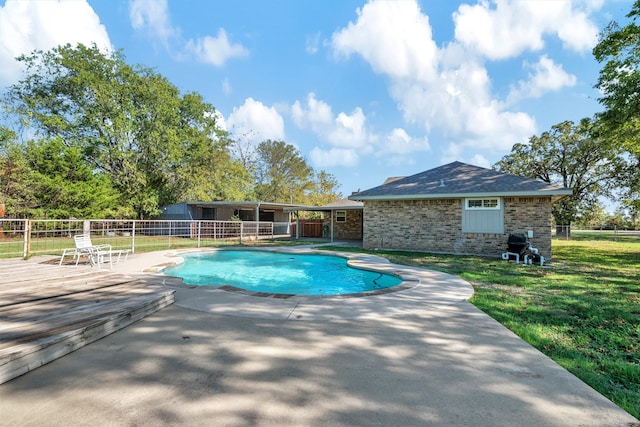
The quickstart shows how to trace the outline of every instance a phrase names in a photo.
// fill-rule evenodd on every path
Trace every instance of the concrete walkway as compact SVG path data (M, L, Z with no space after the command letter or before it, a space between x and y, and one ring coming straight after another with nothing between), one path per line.
M426 426L639 426L639 422L466 301L470 287L457 279L437 272L430 283L415 270L383 263L384 268L401 268L404 273L419 276L419 283L401 292L360 298L294 299L258 298L237 293L177 287L175 304L91 345L0 386L0 425L43 426L109 425L120 426L194 425L239 426ZM130 256L129 262L114 267L116 272L135 274L172 260L168 252Z

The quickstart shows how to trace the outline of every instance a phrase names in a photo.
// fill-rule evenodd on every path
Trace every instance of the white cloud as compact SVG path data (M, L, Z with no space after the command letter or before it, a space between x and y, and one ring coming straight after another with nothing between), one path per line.
M233 109L226 121L227 128L232 130L235 135L249 138L253 142L258 143L268 139L275 140L284 140L285 136L284 127L284 120L274 107L267 107L262 103L251 98L247 98L241 106Z
M222 83L222 90L225 95L227 95L231 94L233 90L229 80L228 78L225 78Z
M542 55L537 63L533 64L525 63L525 67L532 70L527 81L519 81L517 88L512 88L508 98L508 103L514 103L524 98L538 98L551 91L556 91L560 90L564 87L575 85L577 80L575 76L566 72L561 65L556 64L553 60L544 55Z
M357 148L365 146L368 141L368 134L365 126L366 118L361 108L357 107L350 115L343 112L339 113L334 122L334 127L327 133L328 140L333 146L340 147L350 147Z
M195 39L189 39L185 41L182 37L180 28L172 26L167 0L132 0L129 9L129 16L133 29L143 32L150 38L161 43L165 49L177 59L181 59L186 55L191 55L199 61L219 67L224 65L229 59L246 57L249 52L245 47L238 43L231 43L224 28L220 28L216 37L208 35ZM171 46L178 46L176 49Z
M225 29L219 29L217 37L206 36L195 40L189 40L185 47L186 51L193 53L196 58L202 62L211 64L218 67L222 66L228 60L232 58L239 58L248 56L248 50L240 44L233 44L229 42Z
M314 166L321 168L337 166L355 166L362 155L370 154L374 149L373 143L377 140L376 136L371 134L366 127L366 116L360 107L356 107L350 114L343 112L334 115L331 106L325 102L317 99L314 93L309 93L305 105L299 101L295 101L291 108L291 116L296 126L302 129L310 129L323 142L329 147L314 147L309 155Z
M305 49L307 53L312 54L312 55L317 53L319 49L320 39L321 36L319 32L311 36L307 36L305 43Z
M387 135L376 154L378 156L382 156L390 154L399 155L405 155L417 152L430 150L430 146L427 138L413 138L403 128L395 128Z
M108 34L97 15L89 4L85 1L67 1L53 0L49 1L27 0L6 0L5 5L0 7L0 86L14 84L18 79L23 69L15 59L19 55L28 54L37 49L48 50L59 45L81 43L87 45L94 43L104 52L112 49Z
M130 3L129 12L130 20L133 28L138 31L144 31L150 36L158 39L165 48L168 48L171 40L178 35L179 31L172 26L170 20L167 2L166 0L134 0Z
M581 52L585 52L591 49L597 41L598 27L589 20L587 13L600 7L598 2L583 3L575 1L532 1L482 0L474 5L462 4L454 14L455 32L455 39L473 52L493 60L514 57L525 51L538 51L544 47L544 37L550 35L558 37L568 49Z
M601 7L601 0L580 2L560 1L547 2L519 1L514 2L481 0L474 6L462 5L454 15L456 40L438 47L433 39L429 20L421 11L416 1L395 2L372 0L357 12L357 19L333 34L332 47L338 56L358 55L368 63L374 71L389 77L389 92L402 112L407 123L419 125L427 132L436 132L449 142L449 146L443 149L443 157L459 156L464 148L474 148L484 153L510 150L514 143L526 141L536 130L536 120L532 115L513 109L513 102L524 97L537 97L575 84L576 78L543 54L537 63L529 66L529 78L520 82L507 99L499 99L492 91L492 80L484 62L488 60L512 57L523 52L541 49L546 38L555 37L563 42L565 49L584 51L592 46L597 29L589 19L589 13ZM576 32L569 34L564 30L566 22L577 23Z
M358 18L355 23L351 22L343 29L333 34L332 40L333 48L337 54L348 56L352 54L358 54L369 63L376 72L388 75L394 78L408 78L420 80L433 80L436 70L438 49L433 39L428 17L422 14L416 1L371 1L362 8L357 10Z
M293 121L300 129L309 129L317 135L326 145L312 148L310 157L314 165L318 167L353 166L357 164L362 156L373 154L377 157L385 157L385 161L389 164L406 164L413 162L413 154L430 150L427 138L412 138L403 128L395 128L384 136L371 132L367 127L367 119L362 109L358 106L350 113L340 112L335 116L330 106L326 102L317 99L314 93L309 93L305 105L297 100L290 109Z
M479 154L475 154L469 161L468 163L481 167L487 168L491 168L491 164L487 158L483 155Z
M359 156L356 150L348 148L332 148L325 150L315 146L310 153L310 159L314 165L320 168L326 168L339 166L348 167L356 166L359 161Z
M306 105L304 107L299 101L295 101L291 109L291 114L295 124L300 128L309 128L318 134L322 134L331 123L333 120L333 113L331 107L325 102L321 100L317 100L314 93L308 93Z
M369 152L371 150L367 146L374 136L370 135L366 128L366 116L360 107L357 107L349 114L341 112L335 117L330 106L325 102L316 98L314 93L308 93L306 105L304 105L299 101L295 101L291 108L291 115L294 122L299 128L306 129L310 129L324 141L335 147L340 147L359 148Z

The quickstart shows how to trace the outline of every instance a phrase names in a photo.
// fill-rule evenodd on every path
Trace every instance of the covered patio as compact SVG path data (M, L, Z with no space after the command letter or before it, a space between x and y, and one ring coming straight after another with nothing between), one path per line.
M361 242L363 238L363 202L342 199L322 206L308 206L285 208L285 211L294 212L295 222L293 237L297 239L304 237L310 237L315 238L320 237L325 238L332 242L339 240L357 241ZM323 213L323 219L319 220L306 220L300 218L300 212L319 212ZM314 224L310 228L308 224Z

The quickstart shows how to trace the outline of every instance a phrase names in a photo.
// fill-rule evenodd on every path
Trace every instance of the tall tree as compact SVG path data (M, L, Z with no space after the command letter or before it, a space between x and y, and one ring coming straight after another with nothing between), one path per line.
M0 153L0 185L7 214L13 217L44 218L115 218L128 216L129 212L119 211L116 202L118 195L105 174L91 169L84 161L81 153L77 148L64 146L59 139L44 139L36 141L30 141L26 144L8 143Z
M494 165L495 170L541 180L548 183L560 184L573 190L573 195L553 205L553 216L557 226L568 225L580 215L598 205L598 197L609 195L614 185L613 179L619 175L623 164L621 160L610 147L592 136L593 124L589 119L584 119L578 124L567 121L552 126L551 130L544 132L539 136L532 136L527 144L515 144L511 152Z
M595 59L603 65L596 86L603 94L599 100L606 110L598 116L602 122L604 134L608 140L627 153L628 166L620 181L628 190L626 203L640 210L640 26L638 22L640 15L640 0L636 0L627 16L629 22L623 27L616 22L610 23L600 35L600 40L593 51Z
M285 203L305 203L307 192L312 189L313 169L306 162L298 150L293 146L281 141L266 140L259 145L257 149L256 182L256 195L258 200Z
M0 142L0 203L5 204L5 213L6 217L19 218L29 217L30 208L37 205L34 189L36 183L32 181L31 172L22 146L15 139L15 134L5 128Z
M118 193L112 186L108 176L102 172L93 170L85 163L80 150L76 147L70 147L63 145L59 138L30 141L24 146L25 156L30 172L28 180L34 183L32 190L38 203L30 212L30 217L47 218L121 218L130 216L132 212L120 209L116 202L118 198Z
M323 170L319 172L315 173L312 188L308 195L307 199L305 203L314 206L320 206L339 200L342 196L338 190L339 184L335 176Z
M160 205L172 203L189 194L194 184L189 179L210 178L217 175L232 174L237 170L230 159L226 134L218 128L213 106L204 102L201 96L192 93L181 96L177 88L166 79L149 68L128 65L121 51L103 53L95 46L65 45L46 52L39 51L17 58L26 65L26 76L7 92L7 102L13 111L21 116L47 137L56 136L67 146L77 147L90 166L108 174L111 181L121 194L120 204L134 212L138 218L145 218L157 212ZM219 189L196 190L213 198L222 196ZM206 176L189 173L207 171ZM196 185L205 185L203 179Z

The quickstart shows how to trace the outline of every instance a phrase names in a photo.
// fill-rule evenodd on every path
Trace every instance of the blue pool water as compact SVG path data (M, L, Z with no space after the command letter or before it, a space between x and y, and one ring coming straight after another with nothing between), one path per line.
M359 293L392 287L401 283L402 279L395 276L349 267L346 259L338 256L289 254L259 251L216 251L204 253L183 254L184 263L164 269L163 274L182 278L184 283L192 285L211 286L229 285L251 291L279 294L314 295L337 295Z

